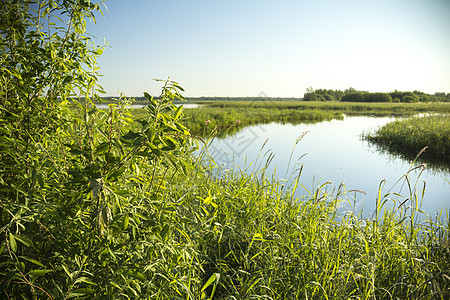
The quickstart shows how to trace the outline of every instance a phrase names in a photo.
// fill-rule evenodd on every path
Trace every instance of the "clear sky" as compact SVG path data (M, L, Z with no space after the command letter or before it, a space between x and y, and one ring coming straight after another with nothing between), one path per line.
M107 0L103 16L97 16L97 24L88 24L88 31L97 37L97 43L102 44L104 38L109 44L99 61L101 77L99 81L109 96L116 96L121 92L128 96L141 96L144 90L154 95L160 94L160 83L153 82L154 78L176 80L186 91L185 96L256 96L262 91L270 97L302 97L307 87L344 90L350 87L360 90L389 92L395 90L406 91L419 90L427 93L442 92L450 93L450 0L239 0L135 0L131 1Z

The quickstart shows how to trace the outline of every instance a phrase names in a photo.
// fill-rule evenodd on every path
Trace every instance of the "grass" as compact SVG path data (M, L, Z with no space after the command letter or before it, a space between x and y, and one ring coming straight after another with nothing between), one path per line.
M350 115L379 115L399 116L412 115L423 112L431 112L450 113L450 103L364 103L330 102L274 101L199 101L201 107L193 109L185 109L184 114L185 118L184 123L190 129L192 134L202 136L207 136L216 130L220 136L232 133L246 126L274 122L285 123L316 122L338 118L342 118L343 114ZM142 109L137 109L132 111L135 119L142 117L146 112Z
M207 107L198 109L189 109L185 110L185 124L190 129L193 134L202 136L209 135L212 131L216 130L220 133L232 133L248 125L262 124L274 122L285 123L316 122L338 118L342 118L342 114L328 111L283 109L255 108L237 109L239 108L222 108L220 109Z
M301 110L286 108L249 107L244 109L235 107L225 107L219 109L215 107L199 107L201 108L187 109L184 110L184 118L183 122L193 135L204 136L208 136L213 132L217 132L219 136L233 133L246 126L273 122L288 123L311 122L316 122L338 118L342 118L342 114L338 112L313 110ZM132 111L134 120L141 119L145 114L145 109L135 109Z
M449 226L432 219L421 222L426 216L420 214L420 197L413 189L392 210L383 206L394 198L393 194L382 196L381 189L376 212L371 219L362 219L352 213L338 215L337 209L341 201L346 201L346 192L342 187L329 193L324 186L305 193L303 198L297 199L293 196L296 189L300 187L300 177L294 178L292 186L288 189L273 181L262 171L249 174L245 172L223 172L221 177L211 176L211 170L202 169L176 188L180 196L186 196L177 208L176 219L191 220L183 230L189 238L179 234L177 239L193 243L200 269L195 273L202 274L200 282L204 283L215 274L221 274L215 288L214 299L376 299L447 299L450 295L450 265ZM414 186L409 170L402 179ZM187 243L180 242L176 247L187 247Z
M422 149L427 146L427 148L423 155L432 161L436 161L450 166L450 115L429 115L431 116L413 117L395 121L387 124L378 130L376 133L366 136L367 139L390 151L402 154L412 158Z
M284 183L274 180L274 174L266 174L266 168L249 173L245 170L234 172L217 169L205 150L201 156L186 158L187 172L180 172L169 164L152 173L155 179L150 182L143 176L136 179L136 188L142 195L136 199L147 199L145 220L149 227L140 233L148 235L149 239L134 246L143 249L142 265L137 266L145 281L136 286L151 292L154 298L207 299L448 299L450 295L450 227L448 211L433 219L420 212L421 195L416 189L420 178L413 178L414 169L423 170L424 165L412 166L398 182L409 186L409 194L400 196L394 192L385 194L381 183L375 212L367 220L351 212L339 215L338 208L342 201L349 201L344 186L329 192L325 185L303 192L302 198L295 198L295 191L301 187L301 169L296 169L288 182L292 182L287 188ZM271 155L260 160L262 166L269 164Z

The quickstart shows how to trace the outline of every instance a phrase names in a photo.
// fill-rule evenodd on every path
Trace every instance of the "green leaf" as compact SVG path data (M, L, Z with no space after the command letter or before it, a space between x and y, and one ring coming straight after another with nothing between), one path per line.
M130 271L126 274L140 280L144 282L145 282L146 278L145 277L142 273L135 271Z
M67 295L66 298L67 299L75 297L83 296L93 294L94 292L94 290L89 288L80 288L75 290L74 290Z
M54 272L54 270L48 269L39 269L37 270L33 270L28 272L26 275L32 275L39 276L43 275L47 273Z
M164 242L165 238L165 237L169 231L170 227L170 226L166 224L162 229L160 233L161 238Z
M182 112L183 107L181 104L177 109L173 119L176 120L179 118Z
M214 273L208 280L204 285L200 291L201 293L214 282L214 286L210 297L209 299L213 299L213 296L215 292L215 290L220 278L220 274L218 273Z
M180 163L181 169L184 175L187 176L186 162L184 160L180 160Z
M80 282L86 283L92 285L98 285L90 280L89 279L89 278L83 276L81 277L80 277L76 280L74 284L76 284Z
M174 84L174 87L182 91L185 91L182 87L177 84Z
M32 241L29 239L25 237L22 237L17 235L13 237L15 238L15 239L19 241L23 244L28 247L32 247L33 245Z
M15 240L14 236L11 232L9 235L9 245L12 252L16 252L17 250L17 244Z
M28 257L23 256L19 256L19 258L26 260L37 265L42 266L40 267L45 267L42 263L34 259L32 259Z
M129 218L128 214L125 214L123 221L123 230L126 230L128 226L129 222Z
M149 100L149 101L153 98L146 92L144 92L144 94L145 98Z
M25 264L22 262L17 262L16 265L17 269L21 272L24 272L25 270Z
M104 153L106 153L109 149L109 144L108 142L105 142L101 143L101 144L97 146L95 153L97 155Z

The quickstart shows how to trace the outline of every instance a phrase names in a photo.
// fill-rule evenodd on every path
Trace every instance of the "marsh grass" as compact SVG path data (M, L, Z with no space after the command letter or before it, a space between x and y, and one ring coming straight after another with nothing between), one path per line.
M201 107L189 109L184 109L184 123L190 130L192 134L205 137L216 131L221 136L231 134L249 125L262 124L274 122L295 124L309 122L319 122L324 120L339 119L343 118L343 114L350 115L404 116L408 116L425 112L431 112L450 113L450 103L365 103L331 102L287 101L198 101ZM141 109L136 109L132 111L134 120L141 119L145 114L145 110Z
M197 248L203 283L214 274L220 274L213 299L424 299L447 299L450 295L450 270L449 225L445 220L447 215L433 220L420 211L421 194L418 185L420 174L415 178L414 171L425 167L413 165L388 192L384 192L385 181L381 182L376 210L370 218L364 219L352 212L338 213L339 205L351 198L342 186L330 192L326 188L327 183L308 191L301 184L301 167L293 168L293 177L288 188L283 181L275 181L266 168L270 162L270 153L266 152L261 161L262 169L250 172L246 169L237 171L223 170L218 177L214 170L201 170L184 186L178 186L177 191L190 190L178 212L180 218L186 218L192 221L184 230ZM401 196L396 192L399 185L405 187L407 195ZM298 188L306 190L301 198L294 197ZM202 159L209 157L205 152Z
M426 151L421 156L436 164L443 164L450 168L450 115L427 115L429 116L414 117L394 121L385 125L372 134L367 134L365 138L374 143L389 151L402 154L412 160L418 152L425 147L427 147Z
M422 112L433 112L446 113L450 112L450 103L443 102L435 103L357 103L330 101L331 102L303 101L200 101L195 103L201 104L203 107L218 108L236 108L240 109L253 108L283 109L306 110L318 110L339 111L348 114L369 114L392 115L416 114Z
M184 113L185 118L184 122L194 135L208 136L212 132L217 131L220 136L231 134L244 127L251 125L271 123L272 122L297 124L301 122L306 123L310 123L319 122L324 120L339 119L343 118L342 114L331 111L307 110L301 110L286 108L256 107L227 107L223 108L209 107L203 107L192 109L186 109Z
M155 180L150 184L142 177L136 187L145 203L147 230L141 233L149 236L145 243L134 246L144 248L147 254L139 267L140 272L146 279L145 286L155 298L201 299L448 299L450 295L450 230L447 210L433 218L420 211L424 192L419 179L424 166L415 161L402 177L388 188L388 182L380 181L375 211L368 219L353 211L341 212L342 203L350 202L355 191L346 191L344 185L330 191L327 183L310 188L303 186L301 176L302 167L295 161L290 162L290 170L285 180L276 180L277 175L268 171L274 154L263 143L259 160L242 169L225 169L215 163L204 145L209 145L214 136L202 139L203 151L199 156L187 158L187 172L179 172L169 165L162 165L154 174ZM300 136L295 145L302 142Z

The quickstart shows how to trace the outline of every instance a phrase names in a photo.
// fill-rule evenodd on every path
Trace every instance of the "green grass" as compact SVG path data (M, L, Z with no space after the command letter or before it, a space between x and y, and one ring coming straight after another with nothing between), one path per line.
M387 124L381 128L375 133L367 136L366 138L382 147L394 152L403 154L412 158L425 147L428 147L423 154L425 158L429 158L433 161L443 163L450 167L450 115L430 115L432 116L414 117L398 120Z
M220 274L215 292L214 299L332 299L444 299L450 296L450 267L449 226L438 221L419 222L419 217L426 218L419 211L419 197L413 189L403 205L398 204L391 211L384 206L394 195L380 195L373 218L363 219L354 214L338 215L337 209L341 201L346 201L346 193L343 187L331 192L326 190L326 185L310 191L306 191L301 199L294 198L294 191L301 185L297 179L288 190L261 172L249 174L243 171L238 173L224 172L220 178L212 176L210 172L202 167L197 173L182 184L178 181L176 187L178 197L184 195L182 203L178 203L173 217L181 221L186 219L182 234L173 231L180 243L174 247L181 248L189 246L196 255L197 274L201 274L200 287L212 274ZM407 171L403 179L414 185L414 180Z
M259 107L246 107L245 109L237 107L227 107L219 108L206 106L192 109L184 109L184 117L183 122L193 135L203 136L207 136L216 131L219 136L233 133L246 126L274 122L287 123L316 122L338 118L342 118L342 114L338 112L314 110L305 110L291 109L287 107L283 108ZM146 114L145 109L134 109L132 112L134 120L138 120Z
M204 108L186 109L184 113L184 124L190 129L192 134L202 136L209 135L212 131L217 130L220 134L225 133L229 134L246 126L258 124L263 124L273 122L285 123L316 122L338 118L342 118L342 114L330 111L308 110L299 110L286 108L282 109L276 108L259 108L249 107L244 109L225 107L226 108L202 107Z
M435 220L420 212L421 193L415 189L419 180L408 171L399 182L410 186L408 195L385 194L381 187L374 215L367 219L353 213L339 214L338 209L342 201L349 201L344 186L329 191L326 184L307 191L301 184L301 168L294 171L288 181L279 182L264 170L251 172L229 172L215 168L205 149L198 158L189 152L191 144L180 144L179 148L172 149L169 142L175 143L174 124L178 110L167 111L154 105L152 119L137 132L119 134L121 130L129 129L127 109L104 112L87 111L98 139L119 136L112 144L121 146L110 150L112 155L123 155L121 160L139 153L123 167L100 180L87 177L66 180L59 164L47 163L52 167L45 178L37 179L34 194L25 193L23 187L14 185L17 197L24 194L25 204L15 203L12 197L1 202L2 225L11 228L0 244L0 295L12 299L24 298L61 299L253 299L448 299L450 295L450 231L447 212ZM73 152L71 174L88 174L93 163L82 150ZM109 155L101 142L96 148L98 166L104 166ZM44 148L63 161L60 145ZM254 165L268 166L272 156L268 153ZM300 198L295 197L297 189L303 190ZM150 156L149 151L155 151L159 156ZM29 181L35 180L30 172ZM75 159L86 161L82 164Z
M202 105L198 108L184 110L184 123L190 130L192 134L202 136L207 136L216 130L220 136L232 133L246 126L274 122L285 123L316 122L338 118L342 118L343 114L350 115L379 115L377 116L393 115L400 116L411 115L423 112L433 112L450 113L450 103L361 103L327 102L278 101L201 101L197 103ZM142 109L137 109L132 112L135 119L141 118L146 112Z
M159 229L161 237L153 247L155 253L151 270L143 273L147 278L158 278L159 289L154 292L162 297L178 295L184 299L197 299L204 284L212 283L204 291L208 297L214 292L213 299L443 299L450 297L450 237L447 211L437 221L420 212L421 193L415 189L420 178L412 178L413 172L407 172L400 182L410 186L410 194L399 196L393 193L385 194L380 183L380 193L377 200L377 209L371 218L365 219L353 213L338 214L338 206L350 198L342 185L338 190L328 191L326 184L309 191L302 187L299 171L289 180L293 184L287 188L264 170L257 172L227 172L207 167L215 164L208 161L205 151L200 158L192 160L187 177L175 171L170 181L162 184L157 196L151 203L150 209L168 225L169 230ZM264 165L270 161L270 155L255 163ZM299 188L303 190L301 198L293 196ZM141 191L151 194L144 185ZM162 224L161 219L156 219L156 224Z

